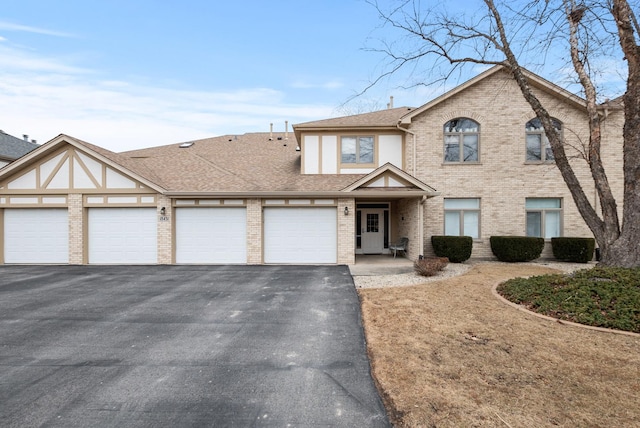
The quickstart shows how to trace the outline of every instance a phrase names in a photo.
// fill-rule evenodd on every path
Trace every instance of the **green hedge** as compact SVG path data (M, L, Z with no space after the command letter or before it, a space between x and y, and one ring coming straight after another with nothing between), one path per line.
M570 262L583 263L587 263L592 260L595 247L595 240L591 238L561 237L551 238L553 254L556 259Z
M535 237L509 236L490 236L490 243L493 254L501 261L508 262L526 262L536 259L540 256L544 246L544 239Z
M434 252L438 257L447 257L451 263L461 263L467 260L471 257L473 242L472 238L468 236L432 236L431 241Z

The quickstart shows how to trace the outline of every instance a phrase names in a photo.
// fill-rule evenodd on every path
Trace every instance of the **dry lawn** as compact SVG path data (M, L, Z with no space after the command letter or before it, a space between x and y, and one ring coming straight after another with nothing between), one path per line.
M403 427L640 427L640 338L593 331L540 319L504 304L491 294L492 286L509 278L550 273L551 269L525 264L504 265L487 263L474 266L466 275L410 287L367 289L358 290L362 301L364 323L373 372L393 424Z

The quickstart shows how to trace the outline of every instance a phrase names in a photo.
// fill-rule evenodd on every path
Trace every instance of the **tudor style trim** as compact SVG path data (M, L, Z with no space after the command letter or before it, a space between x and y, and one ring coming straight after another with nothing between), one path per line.
M426 194L426 196L431 197L441 195L435 189L414 177L390 163L386 163L380 167L358 180L349 186L343 189L344 192L353 192L369 183L371 183L384 176L388 172L397 177L400 181L404 181L414 186L418 189L420 194ZM396 191L403 192L411 192L411 189L403 189L401 188ZM389 190L385 190L385 195L388 195ZM366 194L370 194L370 189L368 189Z

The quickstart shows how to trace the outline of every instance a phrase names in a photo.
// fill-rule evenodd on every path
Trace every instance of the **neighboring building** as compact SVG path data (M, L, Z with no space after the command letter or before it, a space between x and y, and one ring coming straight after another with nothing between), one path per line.
M23 140L20 139L7 134L0 130L0 168L6 165L39 147L35 142L28 141L28 136L25 135Z
M0 259L4 263L248 263L325 263L354 264L356 254L387 254L389 243L409 237L408 258L432 254L431 235L468 235L474 238L473 257L491 257L490 235L590 236L553 161L542 131L511 77L500 67L495 67L419 108L393 108L377 112L298 124L292 133L258 133L220 137L120 153L114 153L63 134L0 171L0 219L4 231ZM532 88L548 107L571 147L579 147L589 141L584 100L528 72ZM622 190L622 109L612 102L603 108L604 127L603 156L609 169L609 179L618 197ZM572 161L583 183L590 183L588 164L576 157ZM592 187L586 189L587 194L597 198Z

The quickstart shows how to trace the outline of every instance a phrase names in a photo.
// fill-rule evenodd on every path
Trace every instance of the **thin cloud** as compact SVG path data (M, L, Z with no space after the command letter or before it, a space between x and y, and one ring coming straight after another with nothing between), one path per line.
M67 38L71 37L75 37L74 35L69 33L41 28L18 24L4 21L0 21L0 30L18 32L25 32L46 35L58 37L63 37Z
M98 70L84 70L67 65L61 60L52 60L33 53L0 47L0 62L12 66L0 68L0 119L0 129L14 135L27 134L43 143L61 133L69 134L114 151L121 151L225 134L241 134L246 132L267 131L270 123L283 128L285 119L294 124L328 116L333 108L324 106L286 103L284 92L268 88L242 88L226 91L205 91L173 89L160 84L142 85L124 80L102 79Z
M343 88L344 84L337 80L332 80L324 82L316 83L306 81L302 80L299 80L292 83L291 86L292 88L301 89L325 89L330 90Z

